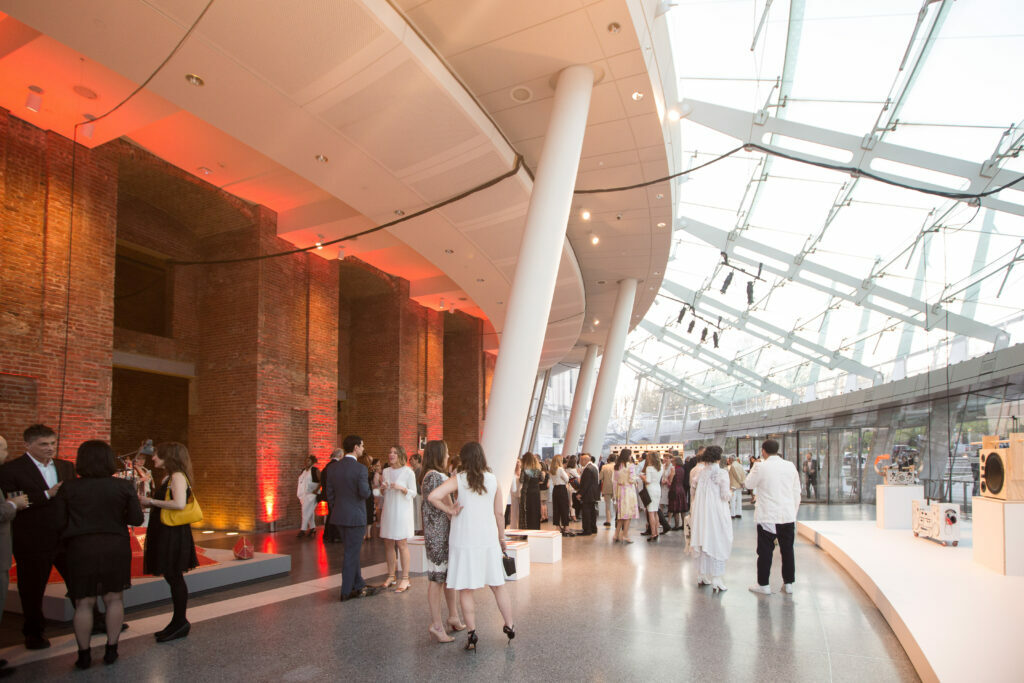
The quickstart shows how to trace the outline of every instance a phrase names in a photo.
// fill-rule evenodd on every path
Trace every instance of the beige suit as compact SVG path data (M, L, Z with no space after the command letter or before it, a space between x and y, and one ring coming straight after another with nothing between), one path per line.
M614 462L608 462L600 468L600 484L601 494L605 504L605 524L610 525L614 518L613 512L614 506L613 496L614 494Z

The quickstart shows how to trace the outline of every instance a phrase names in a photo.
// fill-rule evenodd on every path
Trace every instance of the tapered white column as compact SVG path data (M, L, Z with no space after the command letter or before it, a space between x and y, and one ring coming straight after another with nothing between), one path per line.
M596 459L601 455L615 393L616 385L621 364L638 282L633 277L620 281L613 314L603 355L583 446L583 451L589 452Z
M588 65L574 65L561 71L556 87L551 116L538 165L527 214L525 229L509 296L495 369L482 442L490 467L498 477L503 497L507 498L521 436L530 406L531 390L540 359L569 216L595 74Z
M583 430L583 420L593 387L595 364L598 346L590 343L587 347L578 378L561 453L565 456L576 453L579 440Z

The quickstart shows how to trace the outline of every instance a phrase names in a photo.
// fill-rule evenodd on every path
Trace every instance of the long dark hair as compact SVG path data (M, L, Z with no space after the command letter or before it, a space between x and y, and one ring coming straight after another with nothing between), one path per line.
M422 489L422 482L426 475L431 471L436 471L446 476L448 475L444 470L444 461L448 451L446 442L442 440L431 440L426 443L423 452L422 466L419 480L417 483L419 489Z
M156 454L163 462L163 469L170 475L176 472L182 472L191 486L193 482L193 473L189 453L186 446L178 442L167 442L159 444L156 448Z
M459 471L466 473L467 484L472 492L482 495L487 492L484 483L484 473L491 471L487 465L486 458L482 446L476 441L467 443L460 449L459 458Z
M615 460L615 465L614 469L617 471L621 467L626 465L629 463L631 455L631 450L627 448L623 448L619 453Z

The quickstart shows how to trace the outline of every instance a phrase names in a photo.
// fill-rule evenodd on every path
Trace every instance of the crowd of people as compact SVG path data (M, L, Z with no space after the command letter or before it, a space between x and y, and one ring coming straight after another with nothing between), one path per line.
M25 454L7 462L8 442L0 435L0 563L3 584L0 588L0 615L6 598L12 555L23 616L22 632L26 649L35 650L51 647L44 630L43 597L53 568L58 570L74 608L73 625L78 651L75 666L83 670L91 665L91 635L107 634L103 662L112 665L118 658L118 640L125 628L123 592L131 587L131 527L147 525L143 559L144 573L163 577L169 586L174 611L169 625L155 634L157 642L167 642L187 636L191 627L186 617L188 590L183 575L198 564L188 515L195 505L189 454L184 444L169 442L118 458L105 440L87 440L78 446L75 464L57 457L57 432L44 424L34 424L23 431ZM163 475L153 492L155 479L145 463L147 449L152 451L152 466ZM0 660L0 678L15 671ZM97 607L100 598L106 611L101 615Z
M518 459L507 506L480 444L472 441L451 455L444 440L430 441L410 459L400 445L391 446L383 463L367 456L362 438L351 434L319 470L315 456L307 457L299 474L297 493L301 507L300 537L315 537L318 503L327 505L322 542L344 544L341 601L373 596L387 589L401 594L411 589L408 540L422 528L427 561L428 634L438 643L454 642L451 632L467 631L466 650L475 650L478 641L473 592L486 586L493 592L509 643L516 635L511 597L505 586L506 526L537 530L548 520L566 536L596 535L599 502L604 501L605 527L615 526L613 542L629 545L632 520L645 519L647 541L655 544L663 533L682 530L697 564L697 583L718 592L727 590L723 577L733 546L732 519L742 516L742 491L752 490L757 532L757 581L749 590L770 595L768 580L775 546L780 548L784 592L792 593L795 577L793 545L802 484L795 465L778 457L779 443L769 438L747 472L735 457L724 461L721 447L710 446L685 459L677 453L633 453L628 447L598 463L587 453L543 460L530 452ZM146 525L143 565L145 573L165 578L174 609L168 626L155 634L158 643L188 636L186 573L199 565L190 523L199 519L188 449L181 443L144 444L138 452L117 458L108 442L93 439L79 445L75 463L57 458L57 433L40 423L24 430L25 455L0 466L0 562L5 583L13 554L23 615L22 631L28 650L50 647L44 634L43 595L53 568L61 575L73 605L79 669L91 666L90 637L95 633L106 633L105 664L118 660L118 639L125 625L123 592L131 586L131 527ZM360 574L360 548L376 529L385 549L387 576L382 584L369 586ZM7 442L0 436L0 464L7 459ZM14 671L0 660L0 678ZM0 593L0 609L6 596L6 583ZM581 521L579 533L570 526Z

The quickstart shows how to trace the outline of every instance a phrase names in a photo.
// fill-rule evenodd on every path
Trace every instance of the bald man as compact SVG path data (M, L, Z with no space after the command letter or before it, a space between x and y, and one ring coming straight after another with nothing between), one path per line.
M23 494L19 496L8 496L0 505L0 619L2 615L9 584L9 573L11 566L12 551L11 536L11 521L15 516L17 511L23 509L28 506L28 496ZM4 437L0 436L0 466L8 458L8 445ZM5 677L14 673L15 669L7 666L6 660L0 659L0 677ZM4 493L0 490L0 500L5 498Z

